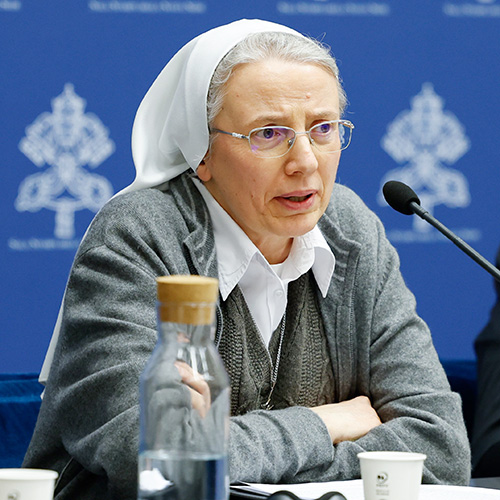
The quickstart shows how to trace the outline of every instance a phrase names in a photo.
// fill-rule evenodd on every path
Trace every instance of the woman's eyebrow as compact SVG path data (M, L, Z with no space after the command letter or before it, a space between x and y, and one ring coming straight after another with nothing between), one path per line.
M284 125L287 120L290 120L290 114L267 112L252 118L248 125L253 128L258 126L262 126L268 124L273 124ZM325 109L313 110L307 113L306 117L308 121L321 120L335 120L339 119L339 113L337 110Z
M338 110L328 109L323 109L319 110L313 110L310 114L310 118L317 120L325 119L331 120L335 120L339 119L339 112Z
M284 122L287 118L286 113L279 113L267 112L264 114L258 115L251 120L250 124L264 124Z

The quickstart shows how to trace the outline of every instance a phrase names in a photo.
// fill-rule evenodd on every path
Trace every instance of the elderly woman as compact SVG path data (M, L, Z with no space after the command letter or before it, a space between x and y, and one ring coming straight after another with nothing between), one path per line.
M243 20L211 30L191 41L174 56L151 87L139 109L133 129L133 154L138 176L132 185L108 203L96 216L76 256L65 295L60 328L38 424L24 464L59 470L56 499L135 499L138 444L138 379L156 342L155 279L159 275L192 273L220 278L220 317L217 327L218 348L231 379L230 472L231 481L294 482L359 478L358 451L388 449L427 453L424 482L466 484L469 478L469 449L458 396L451 392L425 323L416 315L414 298L401 279L397 254L386 238L381 223L352 191L334 183L341 153L349 144L353 124L341 118L346 104L335 61L324 47L288 28L268 22Z

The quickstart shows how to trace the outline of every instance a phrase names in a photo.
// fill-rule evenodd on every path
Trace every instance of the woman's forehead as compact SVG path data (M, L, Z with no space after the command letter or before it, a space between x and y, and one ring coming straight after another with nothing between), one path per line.
M339 114L339 107L338 88L336 78L329 72L317 64L282 61L267 60L259 62L241 65L237 68L227 83L223 109L228 114L252 114L252 119L272 122L300 110L330 119L335 119L331 114Z

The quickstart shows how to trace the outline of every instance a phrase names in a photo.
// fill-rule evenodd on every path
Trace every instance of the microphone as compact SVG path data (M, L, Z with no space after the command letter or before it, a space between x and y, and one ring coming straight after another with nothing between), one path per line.
M482 267L487 271L500 283L500 270L488 261L463 240L440 222L421 206L419 198L413 190L408 186L401 182L392 180L385 183L383 187L383 194L386 201L392 208L401 213L407 215L415 214L432 225Z

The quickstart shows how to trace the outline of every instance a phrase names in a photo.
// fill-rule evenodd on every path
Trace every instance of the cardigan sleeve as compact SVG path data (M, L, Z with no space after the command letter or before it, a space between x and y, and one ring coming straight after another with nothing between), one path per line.
M429 483L468 484L470 479L470 448L459 395L451 391L445 372L440 362L427 325L417 314L415 298L404 282L399 269L399 257L387 239L381 223L377 218L375 222L377 243L374 262L380 272L374 274L376 278L372 293L368 292L364 297L365 301L373 300L373 312L370 324L370 337L358 333L359 337L366 338L365 351L359 353L359 360L369 366L370 373L363 373L362 385L384 424L359 440L357 444L366 449L387 449L420 452L428 455L424 465L423 481ZM343 448L348 448L349 443L345 443Z

